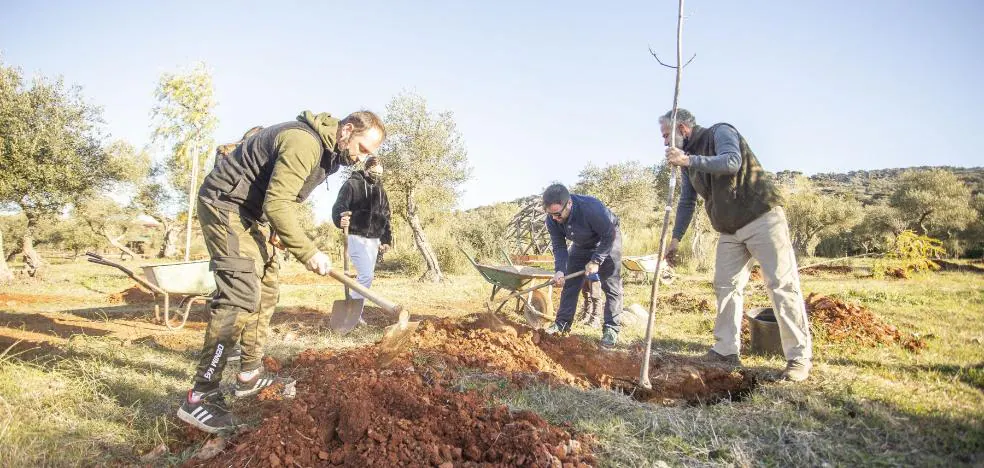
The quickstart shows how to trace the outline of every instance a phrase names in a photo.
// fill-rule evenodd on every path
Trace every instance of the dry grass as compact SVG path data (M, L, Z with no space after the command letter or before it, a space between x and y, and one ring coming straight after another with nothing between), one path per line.
M803 277L805 293L814 291L860 303L891 324L926 337L930 347L917 355L892 346L870 348L844 343L817 342L814 378L802 384L763 384L744 401L694 407L654 407L608 391L535 386L513 393L497 392L498 397L515 407L532 409L552 420L595 435L604 466L711 465L841 465L974 466L984 462L984 277L968 273L942 273L901 281L835 276ZM162 443L173 444L178 430L173 414L190 381L201 330L188 329L182 335L191 345L173 350L152 339L123 341L113 336L70 336L36 356L6 354L0 358L0 466L70 466L136 462L141 454ZM150 313L106 303L107 296L133 283L111 269L79 263L55 266L43 283L23 283L3 292L71 296L74 302L0 306L6 315L58 311L104 322L145 321ZM288 358L307 348L338 348L363 345L378 340L386 316L344 338L314 327L320 311L326 313L342 290L336 283L285 285L269 351L276 358ZM385 275L378 282L378 292L409 306L417 317L450 316L479 311L491 288L479 276L455 276L450 284L433 285ZM659 311L656 326L657 350L688 354L702 353L711 342L711 313L671 308ZM708 275L694 274L662 289L662 296L678 292L713 301ZM626 302L646 302L648 285L629 284ZM776 358L746 357L748 367L778 369L782 363ZM749 305L767 305L765 291L752 284L745 298ZM641 339L644 330L637 326L623 332L622 343ZM496 377L468 373L463 387ZM176 464L189 454L173 454L163 460ZM597 339L598 330L576 329L577 333ZM285 274L302 274L295 263ZM303 306L305 314L291 314Z

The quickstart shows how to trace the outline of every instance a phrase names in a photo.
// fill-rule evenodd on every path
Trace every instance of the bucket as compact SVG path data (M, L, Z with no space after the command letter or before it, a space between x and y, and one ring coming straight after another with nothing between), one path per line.
M745 312L749 319L750 335L750 353L762 355L771 355L784 356L783 351L778 324L774 312L772 308L757 308Z

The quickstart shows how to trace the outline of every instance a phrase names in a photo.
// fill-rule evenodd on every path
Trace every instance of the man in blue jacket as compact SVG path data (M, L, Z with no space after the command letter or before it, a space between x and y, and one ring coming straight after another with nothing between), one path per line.
M544 331L549 334L568 333L573 322L582 282L588 280L599 280L606 299L601 347L611 348L616 345L620 328L619 316L622 310L621 255L621 236L618 218L599 200L590 196L570 194L563 184L553 184L544 191L542 198L543 206L548 216L545 222L551 237L555 263L554 285L563 286L560 304L555 322ZM565 282L564 276L583 270L586 274ZM572 244L569 251L567 245L568 239Z

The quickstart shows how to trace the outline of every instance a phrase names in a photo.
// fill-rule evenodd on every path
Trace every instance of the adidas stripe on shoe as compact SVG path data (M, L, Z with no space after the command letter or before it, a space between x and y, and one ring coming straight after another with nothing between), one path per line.
M196 404L191 401L192 391L189 391L188 395L178 410L177 417L184 422L205 432L213 434L234 429L237 425L234 421L232 414L225 407L222 394L218 390L204 394Z
M260 392L264 388L277 383L282 384L287 391L293 390L296 380L288 377L280 377L266 371L262 371L253 378L247 381L237 380L235 394L236 397L243 397L253 395Z

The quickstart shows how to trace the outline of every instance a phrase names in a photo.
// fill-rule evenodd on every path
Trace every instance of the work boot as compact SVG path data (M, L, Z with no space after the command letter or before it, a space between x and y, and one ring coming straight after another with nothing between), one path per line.
M542 331L546 334L551 336L555 335L565 335L569 333L569 328L564 324L555 322Z
M202 431L213 434L234 429L237 425L233 416L229 411L225 403L223 394L217 389L202 395L196 402L192 402L194 390L189 390L185 400L177 411L177 417L183 421Z
M733 368L737 368L741 366L740 358L738 354L723 355L711 349L699 360L706 362L726 364Z
M274 374L269 372L264 369L259 372L251 379L244 381L237 375L235 394L236 398L253 395L259 392L264 388L274 384L281 383L284 387L285 395L289 395L296 383L295 379L288 377L279 377Z
M602 316L596 311L593 310L588 313L585 323L589 328L599 328L602 324Z
M608 349L612 349L615 347L618 340L618 332L617 332L611 328L606 327L603 332L602 338L600 344L601 347Z
M810 371L812 368L812 364L810 360L803 359L787 360L787 365L782 374L782 379L794 382L800 382L806 380L809 376Z

